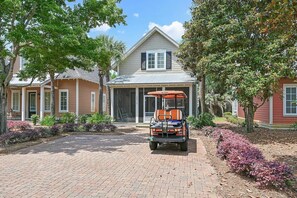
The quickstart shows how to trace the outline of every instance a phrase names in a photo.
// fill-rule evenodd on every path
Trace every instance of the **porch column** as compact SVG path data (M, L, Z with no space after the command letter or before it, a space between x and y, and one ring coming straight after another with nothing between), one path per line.
M136 103L135 101L136 105L135 103L136 107L135 108L136 114L135 112L136 116L136 120L135 118L137 124L138 122L139 124L139 88L137 88L139 87L135 88L136 90L135 99Z
M44 116L44 86L43 84L40 88L40 120L42 120Z
M78 119L79 113L79 79L76 79L76 115Z
M24 121L25 121L25 114L26 116L25 112L25 108L26 104L25 106L26 102L25 100L26 94L26 88L24 87L22 87L22 93L21 91L22 96L22 100L21 115L21 120Z
M272 95L269 99L269 124L272 125L273 123L273 97Z
M192 111L193 103L193 88L191 85L189 88L189 116L192 116L193 110Z
M114 88L111 87L110 89L111 95L110 99L111 109L111 116L113 119L114 115Z

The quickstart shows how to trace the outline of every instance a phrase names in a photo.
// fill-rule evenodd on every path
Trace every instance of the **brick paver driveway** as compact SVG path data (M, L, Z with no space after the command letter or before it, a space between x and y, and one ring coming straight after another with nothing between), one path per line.
M206 153L201 141L198 139L190 139L190 145L189 152L180 152L175 145L164 145L158 150L151 152L146 141L146 135L142 132L119 135L91 135L69 136L50 142L30 147L19 151L13 154L0 156L0 197L120 197L216 197L215 188L218 184L216 174L205 155Z

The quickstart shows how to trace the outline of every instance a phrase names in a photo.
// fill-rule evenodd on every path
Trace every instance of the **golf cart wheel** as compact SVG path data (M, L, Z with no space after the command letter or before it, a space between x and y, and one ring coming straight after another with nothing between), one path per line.
M188 141L186 141L181 143L180 144L180 150L183 151L187 151L188 149Z
M152 150L156 150L158 145L156 142L151 142L150 140L149 145L150 149Z

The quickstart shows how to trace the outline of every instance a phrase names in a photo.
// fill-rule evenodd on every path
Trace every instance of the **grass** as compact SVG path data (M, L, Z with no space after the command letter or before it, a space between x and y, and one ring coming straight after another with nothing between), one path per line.
M226 118L224 117L215 117L213 121L216 123L219 122L226 122Z

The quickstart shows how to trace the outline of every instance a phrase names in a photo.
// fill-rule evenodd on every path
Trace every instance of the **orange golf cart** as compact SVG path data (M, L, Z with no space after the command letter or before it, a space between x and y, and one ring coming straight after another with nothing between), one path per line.
M151 150L157 150L158 144L167 143L176 143L180 145L180 151L187 151L188 149L189 129L184 112L184 101L187 97L183 91L165 90L167 91L160 91L148 92L148 96L149 95L153 96L158 98L157 99L162 101L162 109L158 109L154 112L154 116L150 120L150 131L148 141L149 139L149 146Z

